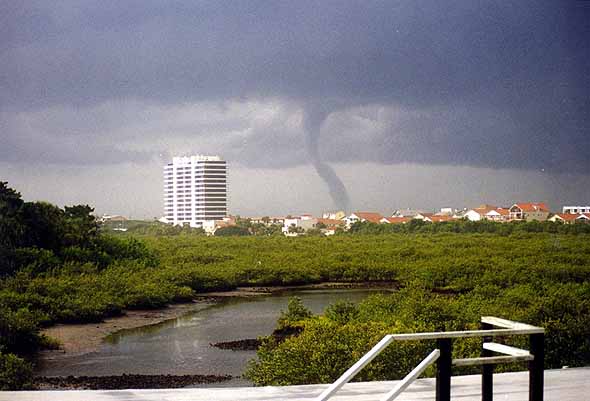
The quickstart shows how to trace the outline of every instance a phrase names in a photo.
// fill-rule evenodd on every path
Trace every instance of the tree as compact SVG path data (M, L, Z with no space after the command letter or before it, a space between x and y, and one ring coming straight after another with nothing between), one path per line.
M0 182L0 247L14 248L20 245L20 243L23 237L24 229L19 215L23 204L24 203L21 198L21 194L12 189L7 186L7 182Z
M99 228L98 224L94 215L93 216L94 209L87 205L77 205L69 207L67 205L64 209L66 223L64 240L66 245L77 245L83 248L91 245L98 234Z
M294 225L296 224L291 224L288 228L288 232L291 233L301 234L305 232L305 230L301 227Z
M322 231L318 228L315 228L307 230L306 235L311 236L322 236L324 235Z
M26 228L23 244L28 247L35 247L50 250L56 253L60 251L65 227L64 214L63 210L51 204L44 202L28 202L23 204L22 213L23 222Z
M250 233L248 229L244 227L234 226L227 226L229 227L224 227L218 228L215 232L215 236L246 236L250 235Z
M0 182L0 276L11 274L17 268L15 257L15 249L21 245L24 238L24 233L25 229L20 215L23 203L20 193L7 186L7 182Z
M298 322L313 316L313 313L307 308L305 306L302 301L300 297L290 297L288 303L286 312L282 310L277 323L277 329L283 329L294 325Z

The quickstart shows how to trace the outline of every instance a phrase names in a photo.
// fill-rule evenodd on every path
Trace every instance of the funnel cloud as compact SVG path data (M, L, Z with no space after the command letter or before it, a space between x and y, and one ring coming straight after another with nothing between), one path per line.
M319 141L321 133L321 128L329 113L325 106L319 105L315 105L305 110L304 121L304 129L306 137L306 145L309 157L311 162L319 176L320 176L327 186L335 207L340 210L348 211L350 208L350 201L348 193L345 186L332 167L326 163L322 161L319 150Z

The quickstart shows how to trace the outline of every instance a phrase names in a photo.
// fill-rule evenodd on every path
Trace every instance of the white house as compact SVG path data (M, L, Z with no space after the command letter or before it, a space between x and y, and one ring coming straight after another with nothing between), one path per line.
M512 220L539 221L543 221L547 220L550 213L549 209L545 203L517 203L510 207L509 212L509 219Z
M381 214L373 212L355 212L345 218L345 222L347 230L353 224L357 222L364 222L366 221L379 224L383 217Z
M300 230L304 232L310 229L316 228L319 219L312 218L311 215L305 215L289 218L285 218L284 223L282 229L283 234L287 236L296 236L299 234L292 229L293 233L289 231L291 227L298 231Z
M507 208L503 208L490 205L481 205L480 207L468 210L463 216L464 217L471 221L478 221L486 219L487 220L496 221L500 222L507 221L509 216L509 211Z
M590 213L590 206L564 206L562 210L564 214L575 214Z
M561 222L565 224L570 224L582 222L590 222L590 213L573 214L571 213L557 213L547 220L554 222Z

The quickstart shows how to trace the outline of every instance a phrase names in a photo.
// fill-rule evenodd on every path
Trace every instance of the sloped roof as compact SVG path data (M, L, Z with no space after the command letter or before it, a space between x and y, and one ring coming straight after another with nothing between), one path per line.
M435 215L427 217L433 222L440 222L451 221L455 219L451 216L446 216Z
M321 223L327 226L339 226L344 225L345 222L342 220L335 219L321 218L317 218L317 223Z
M485 213L486 215L492 212L496 212L502 216L508 216L509 214L509 209L507 208L498 207L489 210Z
M385 220L387 223L394 224L401 224L409 222L409 221L413 219L409 217L386 217L381 220Z
M544 212L548 212L550 211L546 204L542 202L534 203L536 202L532 202L528 203L517 203L512 207L516 206L524 212L536 212L540 211Z
M552 217L556 217L561 220L567 221L569 222L574 221L581 215L576 214L558 213L557 213Z
M375 223L379 223L380 221L383 217L381 214L373 212L354 212L356 213L352 213L357 216L362 220L364 220Z

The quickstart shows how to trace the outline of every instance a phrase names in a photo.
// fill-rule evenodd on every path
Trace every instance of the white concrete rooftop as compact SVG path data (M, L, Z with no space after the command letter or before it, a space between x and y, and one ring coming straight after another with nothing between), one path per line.
M305 401L314 400L328 385L303 385L300 386L264 387L210 388L136 390L62 391L40 391L0 392L0 401L80 401L84 400L109 401L262 401L278 400ZM545 401L581 401L590 400L590 367L545 371ZM528 401L528 372L494 374L494 401ZM377 401L396 385L397 381L378 382L348 383L329 400L341 401ZM481 375L457 376L452 378L451 400L481 400ZM412 401L435 401L434 379L417 379L397 400Z

